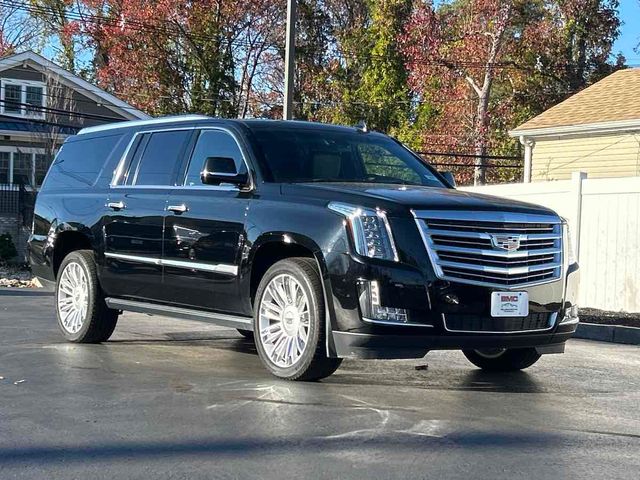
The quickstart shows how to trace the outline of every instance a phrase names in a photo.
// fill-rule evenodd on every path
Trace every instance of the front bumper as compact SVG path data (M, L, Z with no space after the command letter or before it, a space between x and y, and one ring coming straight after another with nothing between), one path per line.
M506 331L453 331L447 327L446 316L466 316L495 323L501 320L490 318L490 293L498 289L430 279L429 274L406 265L377 262L362 262L348 254L343 262L334 262L333 266L339 265L343 267L329 272L328 295L331 318L331 330L328 334L328 354L342 358L422 358L429 350L503 348L538 348L540 353L556 353L563 350L564 344L576 330L578 321L575 309L579 279L578 264L571 265L559 280L540 285L517 289L528 292L530 313L545 315L549 320L545 328ZM360 301L360 284L374 280L379 283L381 304L393 308L406 309L409 314L408 324L372 321L363 317Z
M454 335L436 334L371 334L352 332L333 332L336 357L344 358L381 359L395 359L422 358L431 350L451 350L474 349L507 348L525 348L532 347L539 348L539 353L558 353L563 351L562 345L575 333L577 322L573 320L567 323L562 323L557 326L552 333L534 334L493 334L489 335L475 334Z

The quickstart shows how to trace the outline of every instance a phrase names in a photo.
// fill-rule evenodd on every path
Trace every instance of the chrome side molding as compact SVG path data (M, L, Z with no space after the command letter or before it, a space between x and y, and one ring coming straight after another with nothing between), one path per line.
M160 266L167 266L192 270L204 271L224 274L233 276L237 276L238 272L238 267L234 265L222 264L214 264L190 261L167 259L163 259L152 257L105 252L105 257L114 259L155 265Z

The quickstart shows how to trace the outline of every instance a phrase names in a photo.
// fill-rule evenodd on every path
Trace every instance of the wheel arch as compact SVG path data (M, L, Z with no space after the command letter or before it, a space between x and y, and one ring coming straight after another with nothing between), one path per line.
M314 241L307 237L301 235L290 233L279 232L277 233L268 233L261 236L253 243L248 259L249 272L247 272L248 282L248 293L252 304L260 281L265 273L272 265L281 260L294 257L302 257L313 258L317 261L322 277L325 270L324 259L320 248Z
M70 253L77 250L94 250L91 233L88 229L66 225L61 225L57 233L56 231L54 244L51 255L52 255L51 261L54 277L57 278L59 268L64 258Z
M247 264L250 268L246 275L247 280L243 289L250 300L249 308L252 309L257 289L261 279L269 268L278 261L294 257L303 257L315 259L320 273L320 281L322 286L327 317L326 326L326 348L328 356L336 357L333 336L333 323L334 313L333 306L329 300L332 296L326 261L322 250L317 243L307 236L290 232L275 232L262 234L253 244L249 255Z

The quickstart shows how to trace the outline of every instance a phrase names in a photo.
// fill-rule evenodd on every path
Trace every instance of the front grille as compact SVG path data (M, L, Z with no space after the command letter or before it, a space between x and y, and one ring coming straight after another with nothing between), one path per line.
M553 326L551 314L547 313L531 313L525 317L503 317L497 318L467 314L443 314L443 318L446 329L453 332L479 332L490 333L523 332L549 329Z
M556 216L522 214L498 212L444 212L418 211L414 214L424 242L438 278L473 284L507 288L531 285L555 280L561 277L562 253L562 221Z

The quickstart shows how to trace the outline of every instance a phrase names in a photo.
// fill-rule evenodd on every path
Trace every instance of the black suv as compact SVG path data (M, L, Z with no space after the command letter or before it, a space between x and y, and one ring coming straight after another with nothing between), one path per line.
M525 369L546 353L560 353L576 328L578 267L571 255L567 225L556 213L543 207L455 190L450 176L439 173L395 139L365 129L302 122L221 120L196 115L90 127L64 142L38 196L29 251L34 274L55 286L57 319L63 335L72 342L104 342L110 337L123 310L207 321L238 329L245 337L253 337L262 362L275 375L288 379L313 380L333 374L344 358L419 358L434 349L461 349L472 363L487 370Z

